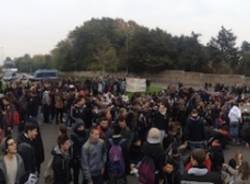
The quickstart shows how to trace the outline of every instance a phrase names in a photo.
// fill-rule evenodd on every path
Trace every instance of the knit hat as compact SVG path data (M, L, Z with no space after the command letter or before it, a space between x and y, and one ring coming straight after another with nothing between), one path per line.
M160 130L156 128L151 128L148 133L147 140L148 143L152 144L156 144L161 142L161 137Z

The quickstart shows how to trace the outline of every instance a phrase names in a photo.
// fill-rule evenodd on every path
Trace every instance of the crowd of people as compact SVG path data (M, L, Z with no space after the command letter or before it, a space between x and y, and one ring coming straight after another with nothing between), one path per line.
M250 96L245 86L230 88L223 85L216 85L212 91L210 85L205 85L204 89L197 90L183 86L182 84L169 86L160 92L151 94L143 93L126 94L126 81L122 79L107 78L105 79L70 80L29 82L25 83L20 82L11 82L5 86L0 97L0 140L2 147L0 154L0 184L28 184L44 180L47 184L67 184L71 183L78 184L128 184L127 176L131 175L136 176L139 184L179 184L204 183L218 184L225 183L250 184L250 171L249 164L240 151L227 163L224 157L224 151L229 144L249 146L250 138ZM57 143L51 151L51 155L47 155L49 162L45 163L44 143L40 132L45 124L56 124L59 131ZM42 163L46 164L45 173L40 172Z

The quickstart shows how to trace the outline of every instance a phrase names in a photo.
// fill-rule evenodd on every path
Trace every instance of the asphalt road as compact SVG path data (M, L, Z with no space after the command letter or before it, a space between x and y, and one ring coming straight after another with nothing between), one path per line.
M50 154L52 149L56 144L56 139L58 135L58 125L52 124L42 124L41 127L41 131L45 149L45 161L42 165L40 184L43 184L44 182L43 175L44 171L44 167L45 169L47 163L51 156L51 154ZM225 151L225 156L226 160L230 159L236 152L242 152L244 156L244 158L250 162L250 150L242 146L228 146L226 150ZM128 176L128 183L131 184L136 184L137 182L135 177Z

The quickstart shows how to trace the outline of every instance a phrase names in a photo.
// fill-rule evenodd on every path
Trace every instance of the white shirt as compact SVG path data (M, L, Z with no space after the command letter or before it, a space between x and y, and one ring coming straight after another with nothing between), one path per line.
M16 177L17 173L17 157L15 156L14 155L13 159L9 160L9 159L6 158L8 157L4 157L4 160L7 172L7 178L5 179L7 179L6 183L7 181L7 184L15 184Z
M239 122L241 119L241 112L240 108L234 105L230 110L228 115L230 122Z

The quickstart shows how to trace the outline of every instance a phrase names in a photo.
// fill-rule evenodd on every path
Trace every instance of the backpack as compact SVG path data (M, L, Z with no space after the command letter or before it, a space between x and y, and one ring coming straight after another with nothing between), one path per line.
M44 178L45 184L53 184L54 182L54 178L53 163L53 156L49 161L46 167L44 174Z
M15 125L19 125L20 123L20 116L18 112L19 111L15 111L8 113L8 118L7 116L8 124L12 126Z
M16 111L14 111L12 117L13 115L13 123L12 121L13 125L19 125L20 123L20 114Z
M145 156L141 162L140 163L138 169L139 179L139 183L142 184L154 184L155 182L155 172L156 170L154 162L152 158Z
M111 176L112 177L117 178L122 177L125 173L125 163L123 154L121 145L124 141L124 139L123 139L117 144L114 143L112 139L109 139L109 144L110 142L111 147L108 154L109 161L108 164L109 172Z

